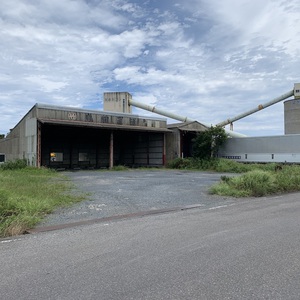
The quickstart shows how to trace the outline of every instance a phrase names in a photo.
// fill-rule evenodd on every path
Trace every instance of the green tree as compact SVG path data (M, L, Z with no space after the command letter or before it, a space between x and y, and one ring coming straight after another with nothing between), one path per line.
M210 126L212 127L203 132L199 133L195 139L192 141L194 142L193 147L193 156L202 159L209 159L216 156L220 147L227 139L227 135L224 129L224 128L217 126Z
M4 139L5 137L5 135L4 134L0 134L0 139Z

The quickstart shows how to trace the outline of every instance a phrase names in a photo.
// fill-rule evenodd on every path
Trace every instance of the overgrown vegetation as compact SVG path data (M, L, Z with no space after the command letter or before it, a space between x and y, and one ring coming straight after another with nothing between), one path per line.
M29 167L20 168L20 161L6 163L1 166L0 171L0 236L2 237L21 234L38 223L47 214L51 212L58 207L65 206L83 199L82 196L71 194L71 187L65 179L63 175L52 170L42 168L40 169Z
M215 157L221 145L223 145L227 139L227 135L222 127L214 126L216 127L212 126L209 129L203 132L199 133L195 139L193 141L193 156L200 159L209 159Z
M66 179L62 174L50 169L28 167L25 160L17 160L13 162L7 162L0 165L0 237L15 235L21 234L41 221L43 217L51 212L58 207L66 206L79 201L85 197L72 194L71 187ZM279 193L300 191L300 167L296 165L283 165L279 167L275 164L243 164L231 160L214 158L207 159L193 158L189 158L181 159L179 158L169 163L168 168L191 170L214 171L225 173L230 173L230 175L221 176L221 182L211 187L210 192L214 194L237 197L262 196ZM123 166L117 166L112 170L128 170ZM233 174L242 174L237 176Z
M2 164L0 164L0 169L5 170L11 170L22 169L27 167L27 163L26 159L19 159L12 161L8 161Z
M241 197L247 197L252 196L257 197L281 193L300 191L300 166L296 165L279 165L275 163L261 164L245 164L226 159L217 159L215 158L206 160L193 158L188 158L182 159L178 158L171 162L168 167L173 168L191 170L214 171L222 173L230 173L234 175L227 176L221 176L221 182L215 185L210 188L210 193L226 196ZM241 174L239 176L233 174Z
M178 158L168 163L168 168L182 169L193 170L212 171L228 173L243 173L258 169L260 170L271 171L275 170L276 165L275 163L265 164L243 164L232 160L219 158L204 159L196 158Z
M113 171L123 171L128 170L128 167L123 165L115 165L117 166L112 166L114 167L110 170Z
M221 176L221 182L211 187L210 192L214 194L229 196L240 197L245 197L252 196L257 197L269 195L274 194L298 191L300 190L300 166L287 166L289 165L283 167L280 171L273 171L253 170L246 173L240 176L234 177Z

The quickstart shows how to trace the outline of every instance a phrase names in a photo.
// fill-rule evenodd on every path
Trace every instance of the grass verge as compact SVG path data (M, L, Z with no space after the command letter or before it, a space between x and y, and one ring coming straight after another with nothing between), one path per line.
M63 175L52 170L40 168L42 169L26 167L18 169L6 169L0 168L0 237L4 237L21 234L41 221L43 217L53 211L55 208L69 205L82 200L83 196L74 195L71 191L71 185L65 179Z
M256 197L291 192L300 191L300 166L296 165L279 165L275 163L261 164L245 164L226 159L221 159L201 160L193 158L188 158L182 159L178 158L171 162L168 167L172 168L192 170L215 171L225 173L240 173L243 175L237 176L222 176L221 181L210 188L210 193L224 196L243 197L248 197L252 196Z
M300 191L300 166L284 166L281 171L275 172L276 171L252 170L239 176L234 177L222 176L221 178L221 182L212 186L209 193L227 196L240 197L247 197L251 196L256 197L291 192Z

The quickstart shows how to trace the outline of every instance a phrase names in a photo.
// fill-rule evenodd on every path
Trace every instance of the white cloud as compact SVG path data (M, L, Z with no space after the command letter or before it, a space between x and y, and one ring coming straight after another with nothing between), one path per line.
M265 102L291 89L294 82L299 81L299 53L300 45L299 28L300 10L298 1L268 0L223 0L180 0L175 3L169 0L160 2L119 0L87 1L55 0L50 1L34 0L13 0L0 2L0 86L1 90L0 107L5 116L0 123L0 133L5 133L18 122L21 116L37 102L67 105L97 109L101 107L102 93L108 90L127 90L139 101L211 124L219 122ZM268 117L268 112L278 116L278 120L283 118L283 106L279 104L236 123L234 128L250 134L282 133L282 122L274 122Z
M68 83L64 82L58 82L47 79L44 77L32 76L28 76L30 77L26 77L25 79L39 86L42 91L47 93L52 92L59 90L60 90L68 85Z

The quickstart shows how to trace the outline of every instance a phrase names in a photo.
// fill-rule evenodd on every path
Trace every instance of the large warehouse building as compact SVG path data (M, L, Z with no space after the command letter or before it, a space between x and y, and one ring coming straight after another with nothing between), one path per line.
M154 167L165 166L167 162L179 157L190 157L193 153L192 148L193 140L199 132L204 131L209 127L196 121L157 109L132 100L131 94L123 92L104 93L103 102L103 111L97 110L91 110L36 104L30 110L0 143L0 162L18 159L26 159L30 165L38 167L42 166L59 169L106 168L111 168L116 165L125 165L131 167ZM285 135L281 136L261 137L246 137L231 131L227 132L230 137L219 152L219 156L242 162L279 162L300 163L300 84L296 83L292 90L254 109L218 124L218 126L224 126L269 106L293 96L295 97L284 102L285 112ZM168 125L166 119L160 118L141 117L132 113L132 106L135 106L182 122Z
M104 111L79 109L70 107L63 107L40 104L35 104L30 110L11 131L6 138L0 141L0 152L2 161L6 161L18 159L26 159L31 166L42 166L59 169L106 168L111 168L116 165L124 165L132 167L144 166L148 167L165 165L167 161L179 157L191 155L192 138L196 136L197 132L205 130L204 126L197 122L172 125L168 130L166 119L158 118L142 117L132 114L129 102L131 95L127 93L104 93Z

